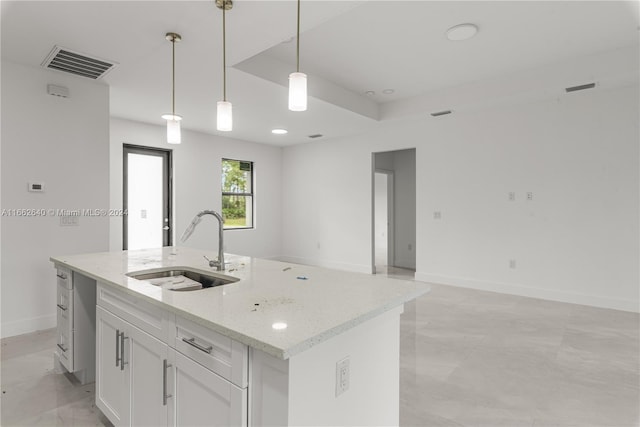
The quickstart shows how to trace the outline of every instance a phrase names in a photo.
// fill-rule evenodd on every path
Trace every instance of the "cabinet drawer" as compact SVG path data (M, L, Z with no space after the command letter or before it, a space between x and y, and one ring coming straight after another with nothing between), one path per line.
M177 315L176 323L175 348L181 353L194 360L234 384L242 388L247 388L248 362L248 347L232 339Z
M64 287L68 289L72 289L73 285L72 278L72 274L70 270L66 268L62 267L57 267L56 277L58 286Z
M104 308L144 331L166 343L172 343L175 335L175 316L172 314L146 301L141 298L124 292L104 284L98 282L97 287L97 305Z
M66 369L70 372L74 372L73 342L72 335L68 335L65 331L60 331L59 329L57 336L57 340L55 352L57 355L59 360Z

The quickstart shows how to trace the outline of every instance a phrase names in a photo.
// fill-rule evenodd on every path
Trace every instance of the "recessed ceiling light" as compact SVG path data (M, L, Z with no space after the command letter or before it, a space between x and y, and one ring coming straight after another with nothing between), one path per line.
M478 28L475 24L466 23L458 25L452 27L447 30L446 35L447 38L452 41L459 41L466 40L474 36L478 32Z
M282 322L277 322L272 324L272 328L276 330L281 330L286 329L288 325L286 323Z
M381 92L384 94L393 94L395 92L394 89L385 89Z
M369 90L370 91L366 91L365 94L368 96L373 96L375 95L375 91Z
M273 129L271 132L274 134L281 135L286 134L289 132L285 129L277 128L279 129Z

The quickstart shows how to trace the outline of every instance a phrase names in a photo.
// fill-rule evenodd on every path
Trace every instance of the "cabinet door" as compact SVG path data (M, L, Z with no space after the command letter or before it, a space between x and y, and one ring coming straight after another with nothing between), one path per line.
M120 360L121 354L121 339L120 334L125 333L126 322L98 306L96 312L96 405L115 426L130 426L130 418L128 369L122 369Z
M162 342L134 326L130 326L125 341L126 354L125 359L125 367L130 368L130 386L131 426L150 426L155 427L166 426L168 422L168 415L167 404L173 404L172 398L164 398L164 394L170 394L168 390L169 374L170 368L166 366L168 357L168 346Z
M172 425L181 427L204 426L247 426L247 389L242 389L176 351L171 350L173 356L174 396L175 404L172 408L175 412L171 417Z

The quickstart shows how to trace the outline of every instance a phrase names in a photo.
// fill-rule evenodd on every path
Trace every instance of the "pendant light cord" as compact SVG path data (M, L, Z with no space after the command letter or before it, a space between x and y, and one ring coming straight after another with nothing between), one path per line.
M227 102L226 93L226 0L224 0L222 9L223 13L223 101Z
M300 70L299 64L300 52L300 39L299 41L300 35L300 0L298 0L297 3L298 8L297 9L297 38L296 36L297 48L296 54L297 66L296 71L299 72Z
M175 120L175 36L173 36L171 42L172 40L172 114Z

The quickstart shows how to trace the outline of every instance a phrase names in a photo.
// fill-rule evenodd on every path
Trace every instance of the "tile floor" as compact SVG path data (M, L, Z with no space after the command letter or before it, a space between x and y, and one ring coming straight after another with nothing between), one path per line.
M533 427L552 426L588 427L635 427L640 425L639 318L638 314L573 305L445 286L434 285L431 293L408 305L402 317L401 342L401 426ZM54 330L49 330L1 340L1 386L0 405L2 426L110 426L95 406L93 384L81 387L71 376L54 374L52 355L55 339ZM396 270L388 272L390 276L409 278L412 272Z

